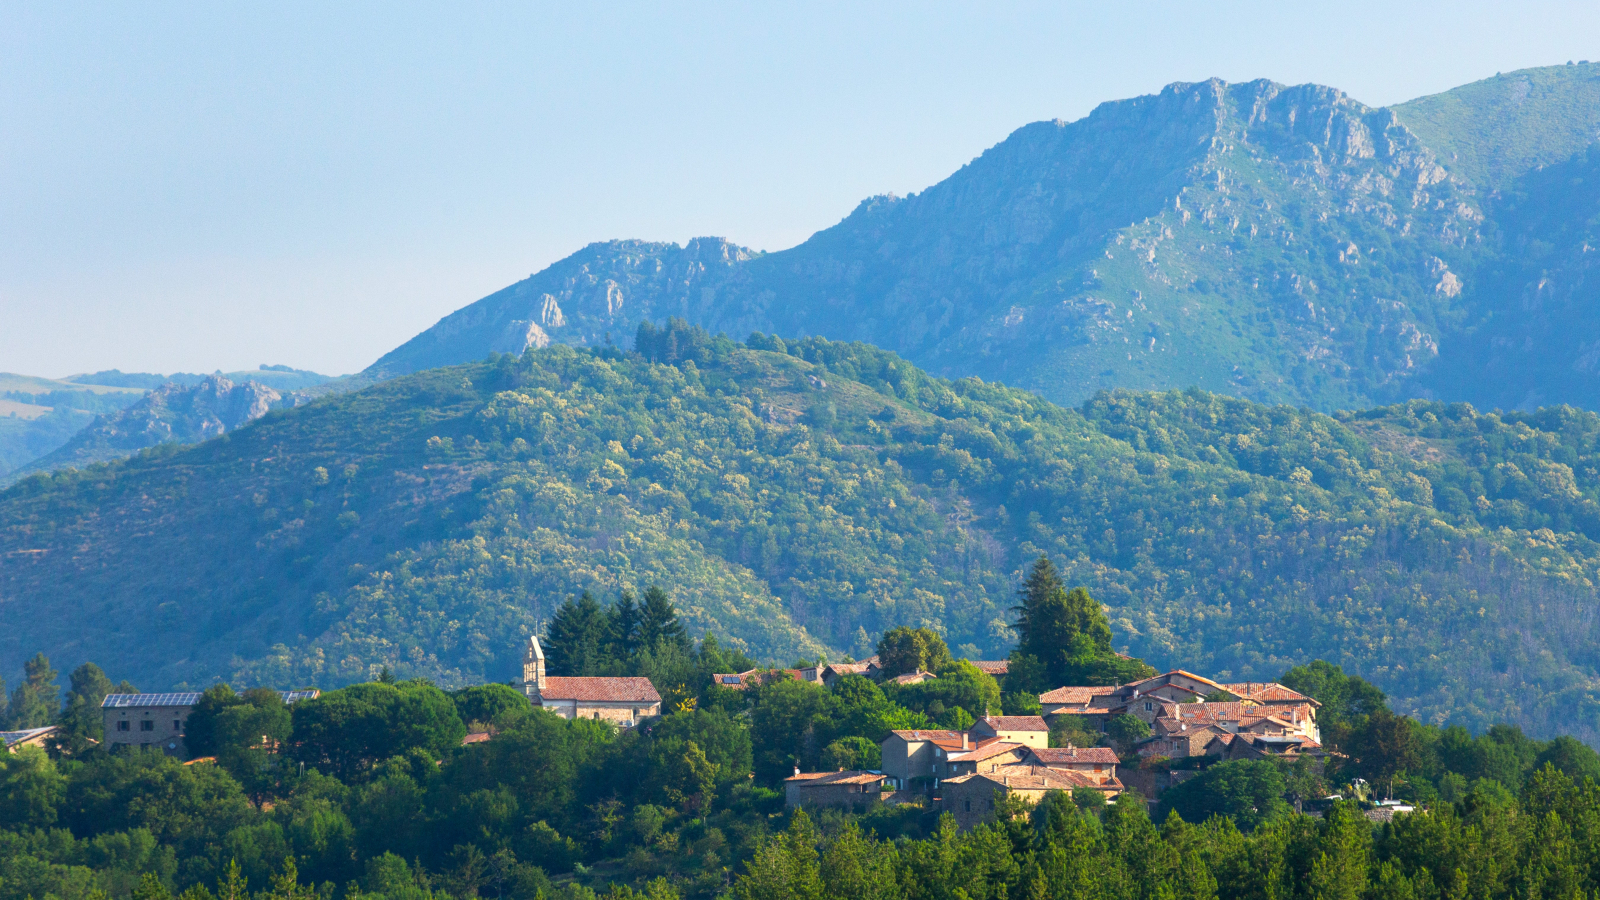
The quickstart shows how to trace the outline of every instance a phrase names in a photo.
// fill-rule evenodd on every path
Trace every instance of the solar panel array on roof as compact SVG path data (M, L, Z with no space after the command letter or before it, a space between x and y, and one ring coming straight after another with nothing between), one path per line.
M195 692L144 694L108 694L102 704L102 708L155 707L168 707L191 706L198 702L201 693Z
M180 692L178 693L146 694L108 694L102 702L102 708L182 707L195 705L202 694L196 692ZM321 693L317 688L308 690L279 691L286 705L302 700L317 698Z

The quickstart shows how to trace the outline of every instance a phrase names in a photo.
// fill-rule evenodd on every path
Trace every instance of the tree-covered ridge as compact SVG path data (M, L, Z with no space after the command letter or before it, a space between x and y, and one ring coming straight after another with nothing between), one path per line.
M1263 679L1319 655L1373 679L1404 709L1430 721L1519 723L1537 734L1596 734L1594 588L1594 414L1565 410L1483 416L1467 407L1420 403L1339 418L1191 392L1101 394L1076 411L979 379L940 380L868 345L754 336L745 346L674 323L643 336L644 354L552 348L408 377L268 417L217 442L23 483L0 497L0 591L11 623L0 643L12 666L40 647L63 659L91 652L153 686L239 675L257 683L338 685L391 670L456 683L513 678L525 636L583 589L605 599L667 585L692 634L715 633L758 660L869 654L881 633L899 624L933 627L960 657L1000 659L1012 650L1014 590L1041 552L1106 607L1117 651L1231 680ZM153 666L138 641L155 632L182 653Z
M787 811L779 787L795 766L811 771L877 763L878 743L895 728L927 728L936 706L950 723L969 724L999 697L995 681L964 662L945 662L939 679L902 687L849 674L829 686L782 677L735 691L716 684L710 674L743 664L709 639L697 646L668 635L679 662L649 676L681 679L688 692L672 712L631 730L533 709L521 692L495 683L446 692L427 682L384 677L285 706L276 691L212 685L189 716L187 740L210 757L185 764L155 751L98 747L100 720L72 712L97 707L111 682L92 662L74 670L58 743L0 756L0 900L313 900L506 900L677 900L681 898L914 898L1057 896L1105 898L1336 897L1362 898L1583 896L1599 883L1600 754L1568 737L1540 743L1505 725L1476 736L1394 715L1377 688L1322 661L1281 674L1281 681L1317 698L1331 756L1322 767L1307 760L1125 759L1119 772L1163 773L1179 765L1199 771L1161 795L1154 816L1136 792L1108 804L1099 791L1053 792L1036 803L1004 797L965 832L927 796L896 795L898 803ZM610 654L625 644L629 606L620 600L607 611ZM1381 826L1370 821L1377 797L1392 795L1408 804ZM638 648L606 663L640 675L654 663ZM587 639L570 629L551 642L568 656ZM674 610L657 599L655 624L676 635ZM53 709L59 701L52 685L36 698Z

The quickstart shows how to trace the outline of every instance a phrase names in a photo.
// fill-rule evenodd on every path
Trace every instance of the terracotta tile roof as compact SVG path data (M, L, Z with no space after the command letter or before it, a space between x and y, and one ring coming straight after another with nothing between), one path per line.
M1103 747L1084 748L1034 748L1030 750L1029 757L1040 765L1050 767L1061 765L1089 764L1116 765L1119 761L1114 749Z
M486 742L491 738L491 734L487 732L474 732L466 735L461 742L462 746Z
M549 677L545 686L537 691L542 699L587 702L638 703L645 705L660 703L661 698L648 678L640 677Z
M1088 787L1103 790L1107 789L1121 790L1122 784L1113 777L1102 783L1088 776L1073 771L1035 766L1006 766L992 772L982 772L944 780L944 784L964 784L976 779L983 779L997 786L1012 790L1060 790L1069 791L1079 787Z
M1142 692L1153 688L1142 687L1155 682L1161 682L1168 685L1174 676L1182 676L1217 689L1225 689L1221 684L1194 673L1179 669L1175 669L1143 680L1125 685L1124 688L1138 688Z
M1309 704L1320 707L1320 703L1314 699L1276 683L1247 682L1222 685L1226 690L1242 698L1265 704L1282 704L1286 703Z
M932 680L938 677L931 673L923 671L919 671L914 673L909 673L898 676L892 679L897 684L905 685L921 683L928 680Z
M992 676L995 675L1004 675L1008 673L1009 662L1007 660L991 661L987 661L969 660L970 663L981 671Z
M951 754L948 759L952 762L976 762L1025 748L1025 744L996 740L990 740L967 752Z
M1118 689L1111 686L1095 686L1083 687L1067 686L1058 688L1040 695L1040 703L1084 705L1111 695Z
M954 742L958 747L962 737L962 732L947 730L894 730L890 733L909 742Z
M1049 732L1049 726L1041 716L986 716L979 722L998 733L1003 731L1022 732Z
M869 784L883 781L887 777L881 773L858 770L846 770L835 772L801 773L784 780L788 782L800 782L802 787L825 786L844 784Z
M1210 723L1228 721L1237 721L1251 716L1260 717L1259 713L1252 713L1251 708L1241 702L1232 701L1185 704L1178 704L1174 707L1177 719L1190 723Z
M832 664L824 668L824 672L831 671L834 675L839 676L854 674L864 674L879 667L878 656L872 656L867 659L852 663L844 663Z

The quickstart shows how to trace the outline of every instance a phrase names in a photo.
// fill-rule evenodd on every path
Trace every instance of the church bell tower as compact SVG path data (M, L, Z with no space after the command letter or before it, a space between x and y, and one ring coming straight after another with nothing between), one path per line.
M547 687L544 653L536 635L531 635L523 659L523 671L522 686L525 694L531 695L536 691Z

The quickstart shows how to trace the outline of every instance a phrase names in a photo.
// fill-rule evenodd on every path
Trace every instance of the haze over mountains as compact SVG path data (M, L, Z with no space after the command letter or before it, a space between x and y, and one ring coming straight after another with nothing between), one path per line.
M1192 385L1253 399L1333 410L1428 396L1510 408L1552 403L1600 406L1594 277L1600 157L1589 152L1600 133L1600 65L1584 64L1511 73L1388 109L1371 109L1327 86L1208 82L1172 85L1157 95L1106 103L1080 121L1028 124L941 183L913 196L869 198L844 220L791 250L762 254L707 237L682 246L625 240L598 243L450 316L372 365L366 375L381 377L559 342L583 346L625 341L639 321L675 316L738 337L754 331L866 341L895 351L942 377L978 375L1073 404L1104 388L1157 389Z
M1600 672L1592 614L1600 581L1600 416L1570 408L1490 415L1471 409L1565 403L1600 410L1600 170L1600 65L1517 72L1388 109L1370 109L1328 87L1206 81L1103 106L1081 121L1029 124L945 181L909 198L869 198L843 221L791 250L762 254L710 237L677 244L600 242L442 320L324 398L301 406L216 384L151 396L85 430L35 468L80 467L25 479L0 497L0 672L41 648L64 666L93 658L151 688L229 678L251 683L339 685L390 668L451 683L511 677L521 639L568 594L664 583L694 628L720 634L766 659L864 652L878 631L899 624L933 624L966 654L1003 654L1014 578L1043 551L1109 606L1120 644L1160 664L1189 664L1240 679L1267 678L1316 656L1340 661L1427 718L1600 736ZM678 322L634 348L640 324L671 316L749 341L745 347ZM1373 410L1330 416L1265 403Z

